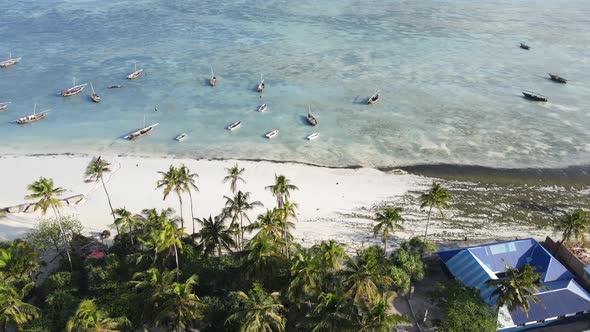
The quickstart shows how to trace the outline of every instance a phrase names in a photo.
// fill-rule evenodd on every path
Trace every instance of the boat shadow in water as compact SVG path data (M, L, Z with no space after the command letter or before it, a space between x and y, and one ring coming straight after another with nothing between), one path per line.
M367 103L368 97L364 96L357 96L353 99L352 104L361 105L367 105Z
M307 120L307 117L302 115L298 117L300 118L299 119L301 123L301 124L306 125L310 126L309 125L309 124Z

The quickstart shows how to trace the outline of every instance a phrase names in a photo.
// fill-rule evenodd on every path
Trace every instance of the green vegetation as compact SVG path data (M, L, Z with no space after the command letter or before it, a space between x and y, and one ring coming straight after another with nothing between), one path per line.
M26 242L18 240L0 246L0 327L34 331L119 331L158 327L164 331L183 331L191 327L202 331L389 331L395 326L411 319L394 313L391 302L399 294L407 294L411 283L424 277L423 255L431 251L432 245L416 238L403 243L399 249L386 255L387 241L395 231L401 229L401 208L386 208L376 214L375 235L383 235L384 247L372 246L358 250L355 256L348 256L342 246L331 239L306 249L292 241L298 206L290 200L290 192L298 189L284 175L276 175L274 184L267 187L276 199L276 206L267 209L251 221L250 212L263 204L251 199L249 193L238 190L237 183L243 180L244 170L235 165L224 180L229 182L233 197L225 196L226 204L218 215L192 219L201 226L190 235L183 232L184 218L170 210L145 209L137 214L120 207L111 209L117 234L107 256L101 259L87 257L86 243L93 241L80 235L82 228L78 219L60 215L58 197L64 190L54 186L52 179L42 178L28 187L32 193L29 198L38 200L37 206L44 212L50 208L55 212L55 219L44 219L27 235ZM184 166L177 168L172 165L155 186L164 190L164 198L174 192L182 209L183 195L197 189L194 175ZM34 285L39 269L37 251L55 254L59 266L43 276L44 282ZM109 171L107 162L99 158L92 161L84 174L93 181L101 180L107 194L102 175Z
M585 235L590 231L590 217L589 212L581 209L576 209L570 213L566 213L560 218L555 222L554 226L555 230L562 233L562 240L560 241L560 245L564 243L573 239L577 241L586 241Z
M443 188L440 183L434 182L433 183L430 191L421 195L419 199L420 201L420 209L428 208L428 214L425 232L424 239L426 241L428 234L428 229L431 216L432 209L435 208L440 212L441 218L445 218L443 211L444 208L448 208L448 200L451 198L449 194L447 189Z
M486 282L487 286L497 287L490 296L490 299L496 298L496 311L505 305L511 311L519 307L524 313L528 315L528 311L530 307L530 302L538 303L540 300L533 294L539 291L538 282L541 276L539 273L535 272L533 267L529 264L525 264L521 269L511 268L505 262L505 277L497 279L491 279Z

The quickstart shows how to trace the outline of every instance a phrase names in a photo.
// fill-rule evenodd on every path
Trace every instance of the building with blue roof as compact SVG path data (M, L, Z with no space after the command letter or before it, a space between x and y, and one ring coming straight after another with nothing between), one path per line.
M491 306L495 306L496 298L490 296L495 288L486 286L486 280L501 278L505 270L504 261L510 268L520 268L529 263L540 275L539 292L534 294L539 298L540 303L531 303L528 315L518 309L499 315L504 318L499 320L499 331L521 331L556 323L581 316L590 313L590 295L574 280L574 276L540 244L534 239L519 240L445 251L437 253L451 275L469 287L477 289L483 300Z

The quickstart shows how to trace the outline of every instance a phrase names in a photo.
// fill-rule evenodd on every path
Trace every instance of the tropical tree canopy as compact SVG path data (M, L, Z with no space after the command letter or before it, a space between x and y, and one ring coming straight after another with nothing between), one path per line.
M284 308L279 299L280 294L277 292L269 293L265 291L259 283L254 283L253 288L247 293L239 291L233 293L235 304L233 308L233 313L227 320L234 321L239 324L241 332L264 332L273 331L280 332L285 331L286 320L283 314Z
M530 307L530 302L537 303L540 301L534 294L539 291L539 284L540 274L534 271L534 269L530 264L526 264L520 269L514 268L510 268L505 261L505 275L503 278L487 280L485 284L496 289L490 294L490 299L496 299L496 310L499 310L502 306L506 306L511 311L520 308L524 313L528 315L528 311Z
M556 231L562 232L562 238L561 243L566 242L574 239L577 241L586 241L586 236L590 231L590 216L588 211L580 209L578 209L566 214L557 220L554 226Z

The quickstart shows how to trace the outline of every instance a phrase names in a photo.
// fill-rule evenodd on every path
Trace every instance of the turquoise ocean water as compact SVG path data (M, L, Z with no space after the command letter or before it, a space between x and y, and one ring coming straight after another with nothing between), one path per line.
M0 112L0 154L26 153L109 152L142 155L150 154L210 158L243 158L299 161L336 166L356 164L371 166L390 166L429 163L475 164L500 167L555 167L590 163L590 7L587 1L518 0L392 1L315 0L287 1L61 1L0 1L0 55L23 56L21 64L0 71L0 101L13 101L8 110ZM73 76L80 83L91 82L104 101L94 105L86 95L67 98L58 97L58 92L72 85ZM145 115L148 123L161 123L152 135L131 143L120 137L142 126ZM10 122L31 112L35 102L39 110L52 109L47 119L23 127ZM533 103L520 97L520 89L530 89L549 96L549 103ZM363 103L376 87L381 89L382 101L371 107ZM309 104L320 123L315 129L307 125L304 119ZM547 72L556 72L571 80L567 85L556 84L547 79ZM137 65L145 69L144 76L134 82L123 79ZM207 83L211 64L219 78L219 85L212 89ZM254 89L263 74L267 88L261 99ZM223 128L236 120L242 120L242 128L232 133ZM279 136L269 141L261 136L272 129L280 129ZM268 103L269 111L263 114L255 112L260 102ZM304 137L317 130L322 137L309 143ZM183 131L190 137L180 144L172 139ZM520 40L532 45L530 52L518 48ZM125 85L122 89L105 89L114 84Z

